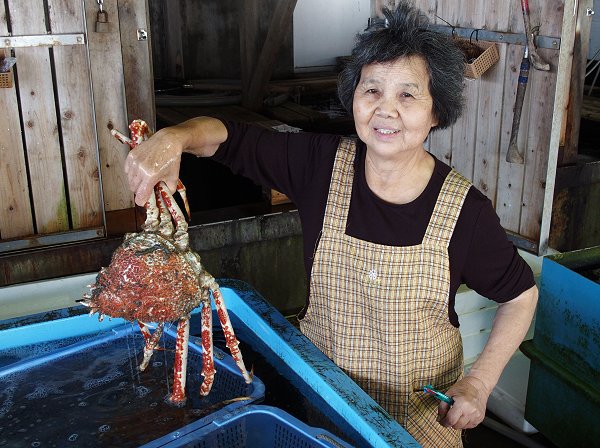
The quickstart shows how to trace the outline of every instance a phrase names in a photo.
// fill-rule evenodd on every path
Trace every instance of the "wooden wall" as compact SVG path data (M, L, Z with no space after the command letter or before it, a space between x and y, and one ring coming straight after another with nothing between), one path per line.
M6 0L0 3L0 48L6 37L22 35L80 33L85 37L81 45L11 48L17 59L14 88L0 89L0 127L2 134L0 141L0 242L23 238L35 240L42 235L68 233L92 228L104 232L104 220L113 213L133 210L133 198L127 187L122 168L128 149L110 136L109 127L125 130L132 118L144 118L154 127L153 77L183 81L198 78L240 79L242 51L248 40L240 43L240 19L256 27L257 43L266 35L279 0L249 0L256 6L255 17L249 21L248 12L237 0L181 0L166 2L155 0L104 0L109 19L109 33L94 32L98 6L96 0L33 0L29 2ZM525 156L524 165L506 162L519 68L524 45L496 43L501 59L478 80L465 80L468 103L464 116L452 129L433 133L428 143L430 151L471 179L493 202L503 225L532 251L543 249L552 197L558 147L555 129L562 129L563 105L554 102L569 92L568 78L559 71L559 57L564 58L561 67L570 62L567 44L558 49L540 49L541 55L552 64L550 72L531 71L521 123L519 145ZM434 23L509 33L523 33L520 3L467 0L414 0ZM561 38L565 1L572 9L575 0L530 1L532 25L539 25L542 36ZM292 30L290 26L272 77L291 75L293 69ZM385 4L393 6L395 0L373 0L374 10ZM138 40L137 30L149 29L148 40ZM592 0L578 1L580 11ZM580 25L589 28L591 20Z
M9 0L0 4L0 47L4 46L18 60L14 68L15 87L0 89L0 128L3 134L0 143L0 243L17 239L29 239L29 246L40 246L43 235L76 233L80 235L52 239L53 244L104 235L105 213L133 207L133 198L127 187L122 166L129 149L111 136L108 128L112 126L127 132L127 123L134 118L144 118L154 127L154 105L149 40L138 41L137 28L148 28L146 0L104 0L104 7L109 19L108 33L95 32L98 7L96 0L34 0L26 2ZM77 45L62 45L22 46L10 43L10 39L34 35L53 35L59 40L67 34L82 35ZM97 232L82 233L87 228Z
M553 184L547 185L556 169L555 159L573 151L573 144L564 133L565 122L557 124L562 130L560 152L557 143L551 141L554 119L562 120L563 110L554 111L555 95L569 96L569 85L557 86L560 47L539 49L539 53L552 65L549 73L531 69L521 121L518 145L525 158L525 164L507 163L506 158L513 118L517 83L524 45L496 42L501 59L478 80L465 79L467 107L462 118L450 129L433 133L428 143L430 151L468 177L493 203L504 226L514 238L518 245L532 251L544 252L547 244ZM242 8L231 1L208 0L200 3L189 0L178 0L167 11L162 3L155 0L150 2L153 17L157 17L155 35L167 29L173 30L171 37L166 36L160 48L155 46L153 52L155 65L165 78L187 79L202 78L239 78L239 31L235 22ZM415 4L426 13L434 24L444 25L448 22L458 28L481 29L503 33L525 35L520 2L484 2L476 0L414 0ZM530 1L532 26L539 26L539 35L561 40L565 0ZM253 1L263 9L256 14L268 18L272 13L273 0ZM382 6L394 7L396 0L373 0L373 11L379 11ZM278 63L292 67L291 52L286 46ZM570 135L576 135L578 123L574 119L569 124ZM581 27L589 31L590 20L580 20ZM592 0L578 1L580 12Z
M548 201L546 190L549 174L556 170L555 159L551 145L555 94L569 95L569 86L561 85L557 88L559 49L538 49L539 54L552 65L548 73L531 68L521 120L518 145L525 159L525 164L507 163L506 157L511 131L519 69L524 49L524 45L496 42L501 59L478 80L465 79L467 106L464 114L457 124L450 129L433 133L429 141L429 150L472 180L475 186L487 195L494 204L503 226L516 236L521 246L534 251L542 250L549 236L541 234L544 208L552 208L552 190ZM425 12L434 24L447 25L446 21L455 27L524 34L523 18L519 1L485 2L474 0L461 0L459 8L454 0L414 0L415 4ZM561 38L565 0L530 1L531 26L539 26L539 35ZM378 11L383 6L394 7L394 0L375 0ZM582 21L582 26L589 31L592 19ZM587 2L580 2L580 15L583 8ZM576 128L579 123L569 123Z
M3 135L0 141L0 200L2 211L0 218L0 238L5 239L40 233L62 232L71 229L102 225L102 209L92 110L92 105L86 47L82 44L55 48L52 52L46 47L15 48L14 53L18 63L15 67L16 87L0 90L0 127ZM83 29L83 16L81 8L73 8L81 2L49 0L48 23L45 16L44 2L40 0L28 2L26 7L21 1L0 2L0 35L8 36L9 25L13 36L20 35L45 34L50 31L57 33L81 33Z

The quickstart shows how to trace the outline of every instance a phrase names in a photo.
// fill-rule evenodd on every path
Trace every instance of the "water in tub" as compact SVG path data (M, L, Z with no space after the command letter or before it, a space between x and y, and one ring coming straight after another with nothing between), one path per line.
M187 404L179 409L164 402L172 382L172 350L156 351L150 367L142 373L137 370L143 339L136 327L124 337L114 339L59 359L48 357L45 363L25 364L23 369L15 371L0 368L0 447L135 447L169 433L222 407L221 403L236 396L223 396L216 382L214 391L207 397L200 397L198 393L200 382L200 362L188 366ZM20 366L29 359L37 359L57 347L41 345L35 347L29 346L19 352L8 350L0 354L2 363L5 367L20 359ZM61 340L58 344L64 346L70 341Z
M185 425L217 411L239 395L238 391L233 394L222 383L227 383L226 371L217 370L216 382L209 396L201 398L199 394L201 362L199 358L188 362L187 402L183 408L176 408L164 402L172 382L173 353L170 349L154 352L150 367L142 373L136 368L141 357L143 339L137 327L132 323L126 337L120 337L58 360L52 357L53 352L77 343L85 342L85 338L78 337L62 339L49 343L32 345L16 349L0 350L0 447L137 447L170 433L176 432ZM240 347L248 364L255 367L255 375L265 382L266 392L263 404L279 407L312 426L324 428L343 438L347 436L319 411L319 406L311 402L277 371L284 366L272 366L244 340L244 332L239 332ZM215 350L225 350L225 339L218 325L213 329ZM33 365L7 375L3 373L12 365L21 365L34 360ZM198 322L192 320L191 334L199 333ZM47 357L49 362L38 364L34 361Z

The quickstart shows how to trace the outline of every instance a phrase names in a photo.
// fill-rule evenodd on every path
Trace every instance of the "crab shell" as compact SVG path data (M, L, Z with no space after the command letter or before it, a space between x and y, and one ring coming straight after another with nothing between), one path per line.
M201 301L201 289L198 279L198 275L194 269L196 255L192 251L182 252L171 241L156 233L141 232L127 234L122 245L114 252L110 265L99 273L93 286L89 303L93 310L111 317L122 318L131 321L137 320L143 322L164 322L177 320L190 313Z

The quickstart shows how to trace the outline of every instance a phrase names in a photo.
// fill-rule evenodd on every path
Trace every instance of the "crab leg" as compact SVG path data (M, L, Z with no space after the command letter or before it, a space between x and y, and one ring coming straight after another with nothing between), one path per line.
M175 232L173 236L174 243L180 250L184 251L189 248L189 242L188 225L181 210L173 198L165 183L160 181L155 188L158 193L161 197L172 216L175 223Z
M245 367L239 346L239 342L236 337L226 308L218 285L213 279L211 284L209 286L213 296L222 329L226 340L226 344L244 379L247 384L252 382L251 374L249 374Z
M210 295L208 290L204 290L203 294L201 316L201 337L203 353L202 355L203 363L202 371L201 373L204 379L200 389L200 394L204 396L208 395L212 387L214 380L214 376L216 371L214 365L213 343L212 324L212 310L210 302Z
M164 323L159 323L156 328L153 334L151 334L147 325L143 323L138 321L138 324L146 342L144 348L143 359L139 366L139 371L144 371L148 365L152 355L159 342L163 332L164 327Z
M182 199L185 209L187 214L188 220L191 219L191 213L188 200L187 198L186 189L183 183L178 179L177 185L176 189Z
M188 352L189 330L189 314L180 319L178 325L175 352L173 389L169 399L169 401L175 404L183 404L186 399L185 395L186 375Z
M154 189L155 191L156 201L160 218L159 217L160 224L158 230L161 235L166 238L171 238L173 234L174 230L173 224L171 219L171 215L166 203L161 193L158 184Z

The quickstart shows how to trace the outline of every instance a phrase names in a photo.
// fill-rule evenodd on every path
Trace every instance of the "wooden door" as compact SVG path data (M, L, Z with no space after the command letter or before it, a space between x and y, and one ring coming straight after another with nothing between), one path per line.
M0 47L16 58L13 87L0 89L0 130L0 253L15 250L105 237L107 213L122 210L133 210L134 204L122 168L128 149L109 134L111 126L127 132L127 123L134 118L144 118L154 127L152 71L150 58L146 0L34 0L28 1L8 0L0 3ZM109 21L103 32L96 32L96 21L100 2Z

